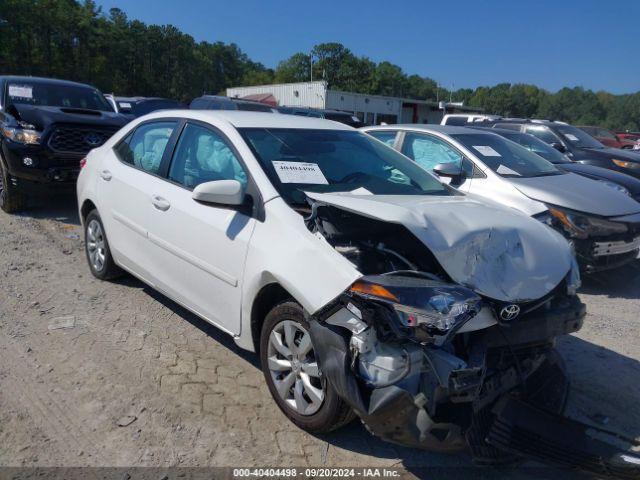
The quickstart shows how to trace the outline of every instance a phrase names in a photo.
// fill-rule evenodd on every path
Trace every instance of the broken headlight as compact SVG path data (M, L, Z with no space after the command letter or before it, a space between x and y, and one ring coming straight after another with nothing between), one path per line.
M467 288L421 277L414 276L386 275L364 276L352 285L350 292L358 296L382 302L391 307L395 312L401 324L406 327L423 327L436 334L445 334L452 330L456 330L478 313L481 308L481 298L475 293Z
M569 235L574 238L585 239L591 236L603 236L621 233L626 233L628 229L626 224L610 221L602 218L591 216L552 206L549 206L549 211L553 219L558 222Z

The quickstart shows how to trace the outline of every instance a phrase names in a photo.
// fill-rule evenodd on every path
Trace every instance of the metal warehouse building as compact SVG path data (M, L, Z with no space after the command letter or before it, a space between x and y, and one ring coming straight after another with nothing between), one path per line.
M228 97L244 98L248 97L254 98L258 95L271 95L278 106L291 106L339 110L352 113L368 124L393 123L439 123L444 113L481 112L479 108L467 107L458 103L450 103L366 94L330 90L326 81L306 82L230 88L226 90Z

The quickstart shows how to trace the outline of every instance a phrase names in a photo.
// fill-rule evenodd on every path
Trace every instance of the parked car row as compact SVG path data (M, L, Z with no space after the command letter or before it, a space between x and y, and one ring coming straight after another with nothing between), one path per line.
M7 212L15 212L25 208L29 196L58 191L74 184L79 171L79 162L92 149L100 146L116 131L130 121L154 111L192 108L196 110L235 110L293 114L327 118L358 127L363 125L356 117L344 112L325 110L273 108L260 102L212 95L204 95L193 100L189 106L170 99L154 97L126 97L110 94L104 95L92 86L75 82L38 77L0 76L0 115L2 160L0 164L0 208Z
M530 458L572 466L600 474L615 471L637 474L640 455L620 449L602 428L594 440L589 426L562 416L569 386L562 360L554 348L558 336L580 330L586 311L578 296L581 268L588 273L634 260L640 248L640 211L638 179L585 164L572 171L578 147L563 154L527 134L528 126L544 127L562 142L573 142L574 127L552 123L508 122L507 130L495 128L502 119L484 118L479 128L413 125L390 125L360 129L311 114L275 114L272 107L210 96L194 100L190 109L156 111L132 120L113 111L98 90L74 83L55 84L2 76L2 196L6 211L16 211L15 193L31 167L42 173L58 167L48 159L69 158L68 168L80 168L76 190L89 270L97 279L108 280L127 272L232 336L240 347L257 353L270 394L291 422L310 432L329 432L359 417L373 434L393 443L441 451L469 450L478 463L503 465ZM78 145L72 156L61 156L69 145Z
M571 241L583 270L590 273L619 266L635 260L640 250L640 197L633 198L626 188L613 183L606 174L597 181L593 181L604 169L580 165L578 171L585 166L588 172L572 173L572 164L565 156L556 157L557 166L546 160L540 152L549 157L554 155L533 136L511 130L502 130L444 126L414 125L366 127L364 131L394 147L426 169L449 181L455 188L519 210L552 226ZM640 180L622 175L626 183L636 192L640 189ZM570 165L567 171L561 165Z

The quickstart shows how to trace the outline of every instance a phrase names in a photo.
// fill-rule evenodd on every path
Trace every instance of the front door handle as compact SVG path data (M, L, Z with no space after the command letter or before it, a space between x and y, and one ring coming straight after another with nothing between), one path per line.
M157 195L153 195L155 196L152 196L152 202L155 208L161 211L167 211L170 207L170 203L165 199L164 198Z
M110 171L106 170L103 170L100 174L101 178L106 181L110 181L112 179L112 175Z

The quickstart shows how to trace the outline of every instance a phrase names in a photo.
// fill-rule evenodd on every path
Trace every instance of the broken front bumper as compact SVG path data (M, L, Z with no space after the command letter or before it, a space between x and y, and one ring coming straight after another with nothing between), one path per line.
M592 273L619 267L636 259L640 250L640 235L633 238L615 239L611 239L596 241L587 240L579 241L575 241L576 253L585 272Z
M580 330L586 307L575 297L568 297L551 309L542 308L513 322L459 335L450 344L439 347L406 342L381 348L379 365L384 365L394 347L408 365L394 382L373 382L363 377L357 365L360 361L353 353L352 332L334 322L335 315L344 315L345 308L339 307L310 323L313 342L319 364L326 379L342 399L354 409L371 432L388 441L408 446L439 451L452 451L462 449L469 445L467 434L473 430L474 418L507 392L519 392L525 396L527 381L554 356L553 344L555 337ZM556 411L560 411L564 404L564 394L553 404ZM562 374L560 383L566 385L566 378Z

